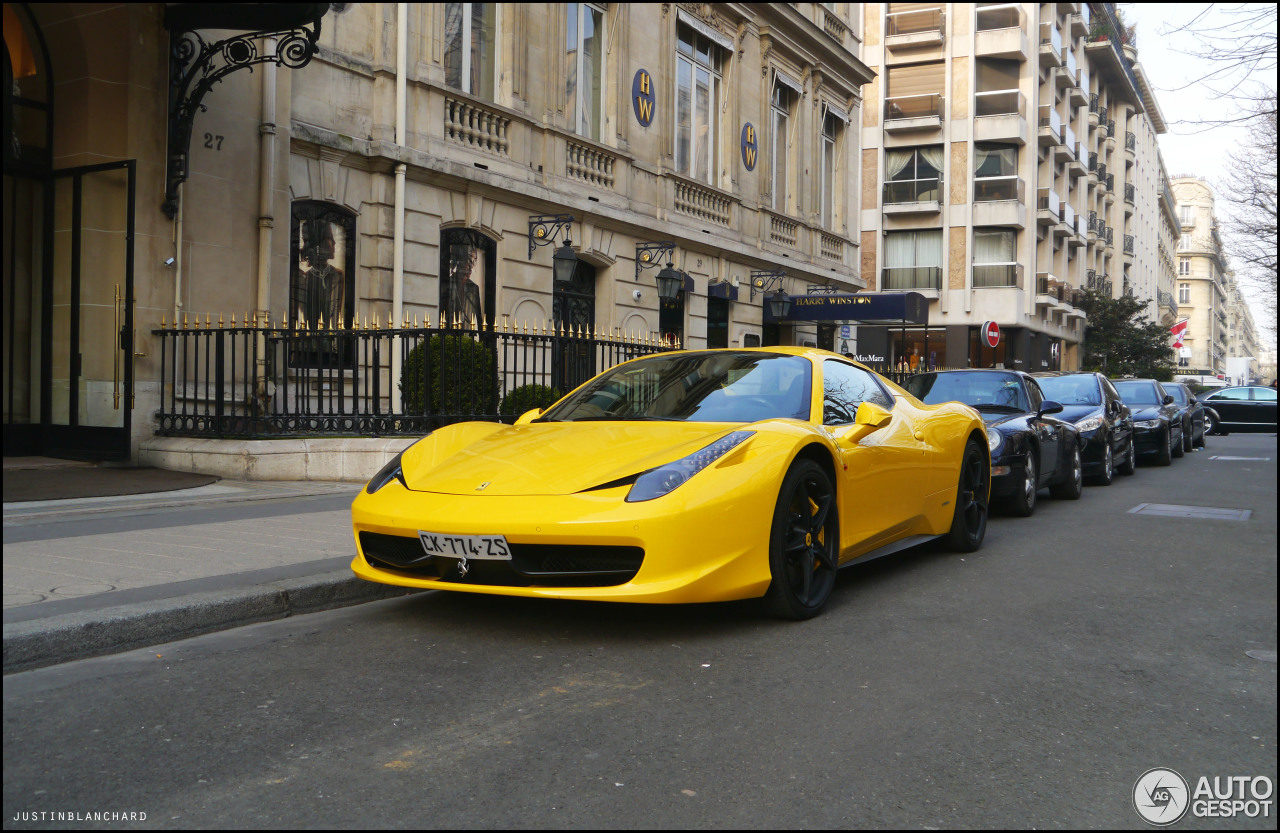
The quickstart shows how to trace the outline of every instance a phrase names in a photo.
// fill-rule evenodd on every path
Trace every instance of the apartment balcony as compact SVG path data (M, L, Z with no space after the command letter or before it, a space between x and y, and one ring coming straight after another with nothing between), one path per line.
M1082 37L1088 34L1091 24L1091 13L1089 3L1080 3L1080 12L1069 15L1068 20L1072 37Z
M885 25L885 46L890 49L909 48L927 46L939 46L945 42L946 18L945 11L940 8L933 8L887 14Z
M942 128L945 98L940 94L922 94L909 96L889 98L885 100L884 127L885 132L897 132L938 130Z
M1059 290L1064 284L1049 272L1037 272L1036 279L1035 303L1037 307L1053 308L1058 304L1060 297Z
M1064 62L1065 42L1062 34L1055 22L1045 22L1040 25L1040 47L1041 65L1052 68L1062 66Z
M1099 164L1098 161L1098 155L1096 151L1091 151L1088 155L1087 171L1090 184L1094 184L1097 180Z
M974 140L979 141L995 141L1010 142L1021 145L1025 144L1028 133L1027 119L1025 115L1026 99L1019 90L1004 90L974 93Z
M1078 85L1078 74L1075 68L1064 65L1053 70L1054 83L1057 89L1061 90L1065 90L1070 87Z
M1060 238L1065 237L1070 238L1076 234L1076 215L1069 205L1064 201L1061 205L1058 222L1053 226L1053 233L1055 237Z
M1086 239L1084 233L1084 218L1079 216L1069 204L1063 204L1063 225L1067 230L1066 244L1073 249L1077 249L1086 245Z
M1134 162L1136 151L1136 134L1131 131L1126 131L1125 136L1124 149L1127 163L1131 164Z
M1130 182L1124 185L1124 203L1131 205L1135 204L1136 190L1136 186Z
M882 269L881 289L897 291L918 290L940 290L942 270L941 266L910 266L908 267L886 267Z
M1104 164L1098 164L1097 169L1097 179L1099 187L1099 190L1105 190L1107 186L1106 180L1108 175L1107 170L1107 166Z
M1070 308L1067 313L1068 318L1074 317L1082 319L1087 318L1087 314L1083 308L1087 296L1083 290L1078 288L1073 288L1068 290L1068 298L1067 302Z
M1104 225L1099 234L1099 238L1105 245L1106 249L1110 252L1114 248L1113 241L1113 227Z
M1122 253L1123 260L1126 265L1132 265L1135 259L1135 238L1133 235L1123 234Z
M1107 125L1114 123L1108 119L1108 108L1103 106L1098 109L1098 135L1101 140L1107 138Z
M978 178L974 180L974 192L972 210L972 222L974 226L999 226L1025 228L1027 209L1025 201L1024 182L1020 177L1012 176Z
M1068 176L1073 180L1077 179L1087 174L1087 156L1084 152L1084 146L1077 140L1072 157L1068 160L1067 169Z
M1101 220L1096 216L1096 211L1091 210L1088 215L1086 227L1086 235L1088 244L1097 242L1099 230L1101 226Z
M1062 119L1052 105L1043 105L1039 108L1038 129L1039 145L1044 146L1053 146L1059 144L1062 140Z
M1082 107L1089 103L1089 74L1087 68L1081 67L1077 76L1077 81L1076 85L1069 88L1068 93L1068 102L1073 107Z
M1002 263L972 263L972 287L979 288L1022 287L1024 268L1022 264L1014 262Z
M1176 317L1178 313L1178 307L1171 293L1161 290L1157 290L1157 301L1160 308L1169 312Z
M974 56L1026 61L1030 54L1030 43L1025 14L1021 6L1000 4L992 7L977 7L976 12Z
M1049 188L1040 188L1037 192L1037 223L1041 226L1053 226L1060 222L1062 202L1057 193Z
M1094 128L1098 127L1100 106L1099 97L1098 93L1090 93L1089 106L1087 115L1089 127Z
M1115 122L1114 119L1109 119L1107 123L1107 133L1105 139L1108 150L1114 151L1116 144Z
M1065 122L1062 126L1062 134L1061 141L1054 149L1054 159L1058 162L1069 162L1074 158L1077 145L1077 141L1074 132Z
M942 180L939 176L931 179L890 181L883 184L883 201L882 209L885 215L931 213L937 213L941 210Z
M1100 172L1099 183L1101 189L1105 184L1105 193L1109 196L1114 195L1114 173L1107 173L1104 178Z

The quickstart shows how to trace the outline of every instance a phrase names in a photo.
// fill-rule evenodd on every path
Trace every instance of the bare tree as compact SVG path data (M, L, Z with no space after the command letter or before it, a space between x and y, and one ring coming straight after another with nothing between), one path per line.
M1258 102L1251 124L1250 138L1242 147L1229 152L1230 170L1221 190L1223 198L1234 207L1226 222L1226 230L1232 243L1231 254L1240 265L1237 270L1242 282L1258 290L1272 326L1275 322L1277 307L1277 253L1280 243L1277 234L1277 127L1276 93L1273 89L1268 98Z
M1170 92L1175 92L1201 85L1211 91L1216 98L1228 100L1238 105L1238 112L1224 119L1182 120L1182 124L1201 125L1208 129L1228 124L1247 122L1269 113L1274 119L1276 100L1274 87L1258 81L1264 78L1274 79L1277 67L1277 4L1266 3L1218 7L1226 22L1216 26L1204 26L1202 22L1215 4L1209 4L1189 22L1178 27L1160 30L1159 34L1165 36L1184 31L1196 40L1198 46L1184 53L1205 61L1211 69Z

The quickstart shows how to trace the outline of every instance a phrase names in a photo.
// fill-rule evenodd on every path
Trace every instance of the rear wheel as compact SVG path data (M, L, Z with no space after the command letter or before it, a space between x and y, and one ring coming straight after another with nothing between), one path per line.
M1038 474L1034 450L1028 448L1023 457L1024 477L1016 494L1009 497L1006 504L1007 510L1020 517L1027 517L1034 513L1039 485L1038 480Z
M821 612L830 598L838 566L839 540L835 491L826 472L812 460L802 459L795 463L785 477L775 509L769 544L769 561L772 580L764 598L766 609L775 617L791 619L808 619Z
M1209 432L1208 425L1207 416L1206 416L1200 435L1193 441L1194 447L1204 449L1206 444L1205 441Z
M1083 489L1082 463L1080 451L1078 445L1073 449L1068 472L1063 480L1051 487L1051 493L1056 499L1075 500L1080 499Z
M1184 427L1180 427L1177 437L1171 437L1171 456L1175 458L1181 458L1185 455L1186 432ZM1172 434L1173 428L1171 423L1170 430Z
M984 539L989 511L990 467L987 452L977 441L971 440L966 445L961 465L952 525L946 538L946 546L953 551L970 552L977 550Z
M1195 447L1194 440L1194 427L1192 422L1188 421L1183 427L1182 441L1184 453L1193 451Z

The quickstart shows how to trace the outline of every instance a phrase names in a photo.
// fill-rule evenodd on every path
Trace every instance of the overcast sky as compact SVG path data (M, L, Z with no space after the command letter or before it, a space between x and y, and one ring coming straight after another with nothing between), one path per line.
M1216 68L1214 63L1195 57L1205 47L1185 27L1211 4L1202 3L1117 3L1127 21L1137 25L1138 60L1155 89L1155 94L1169 131L1158 139L1170 176L1195 175L1204 178L1219 192L1227 173L1226 150L1240 145L1247 135L1247 128L1240 125L1220 126L1208 129L1190 123L1203 119L1229 119L1239 114L1238 105L1217 93L1230 85L1225 81L1198 81ZM1224 4L1215 4L1193 28L1198 31L1227 24L1237 19L1223 12ZM1259 82L1274 90L1277 85L1276 71L1249 76L1248 83ZM1275 329L1254 298L1250 299L1256 325ZM1222 219L1231 208L1220 198L1216 203L1216 211ZM1225 8L1237 8L1240 4L1226 4Z

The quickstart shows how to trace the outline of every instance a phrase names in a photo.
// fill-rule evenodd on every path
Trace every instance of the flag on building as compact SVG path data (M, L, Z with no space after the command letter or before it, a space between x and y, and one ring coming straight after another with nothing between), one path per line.
M1170 328L1170 331L1174 339L1173 348L1183 348L1183 339L1188 327L1189 319L1185 319Z

